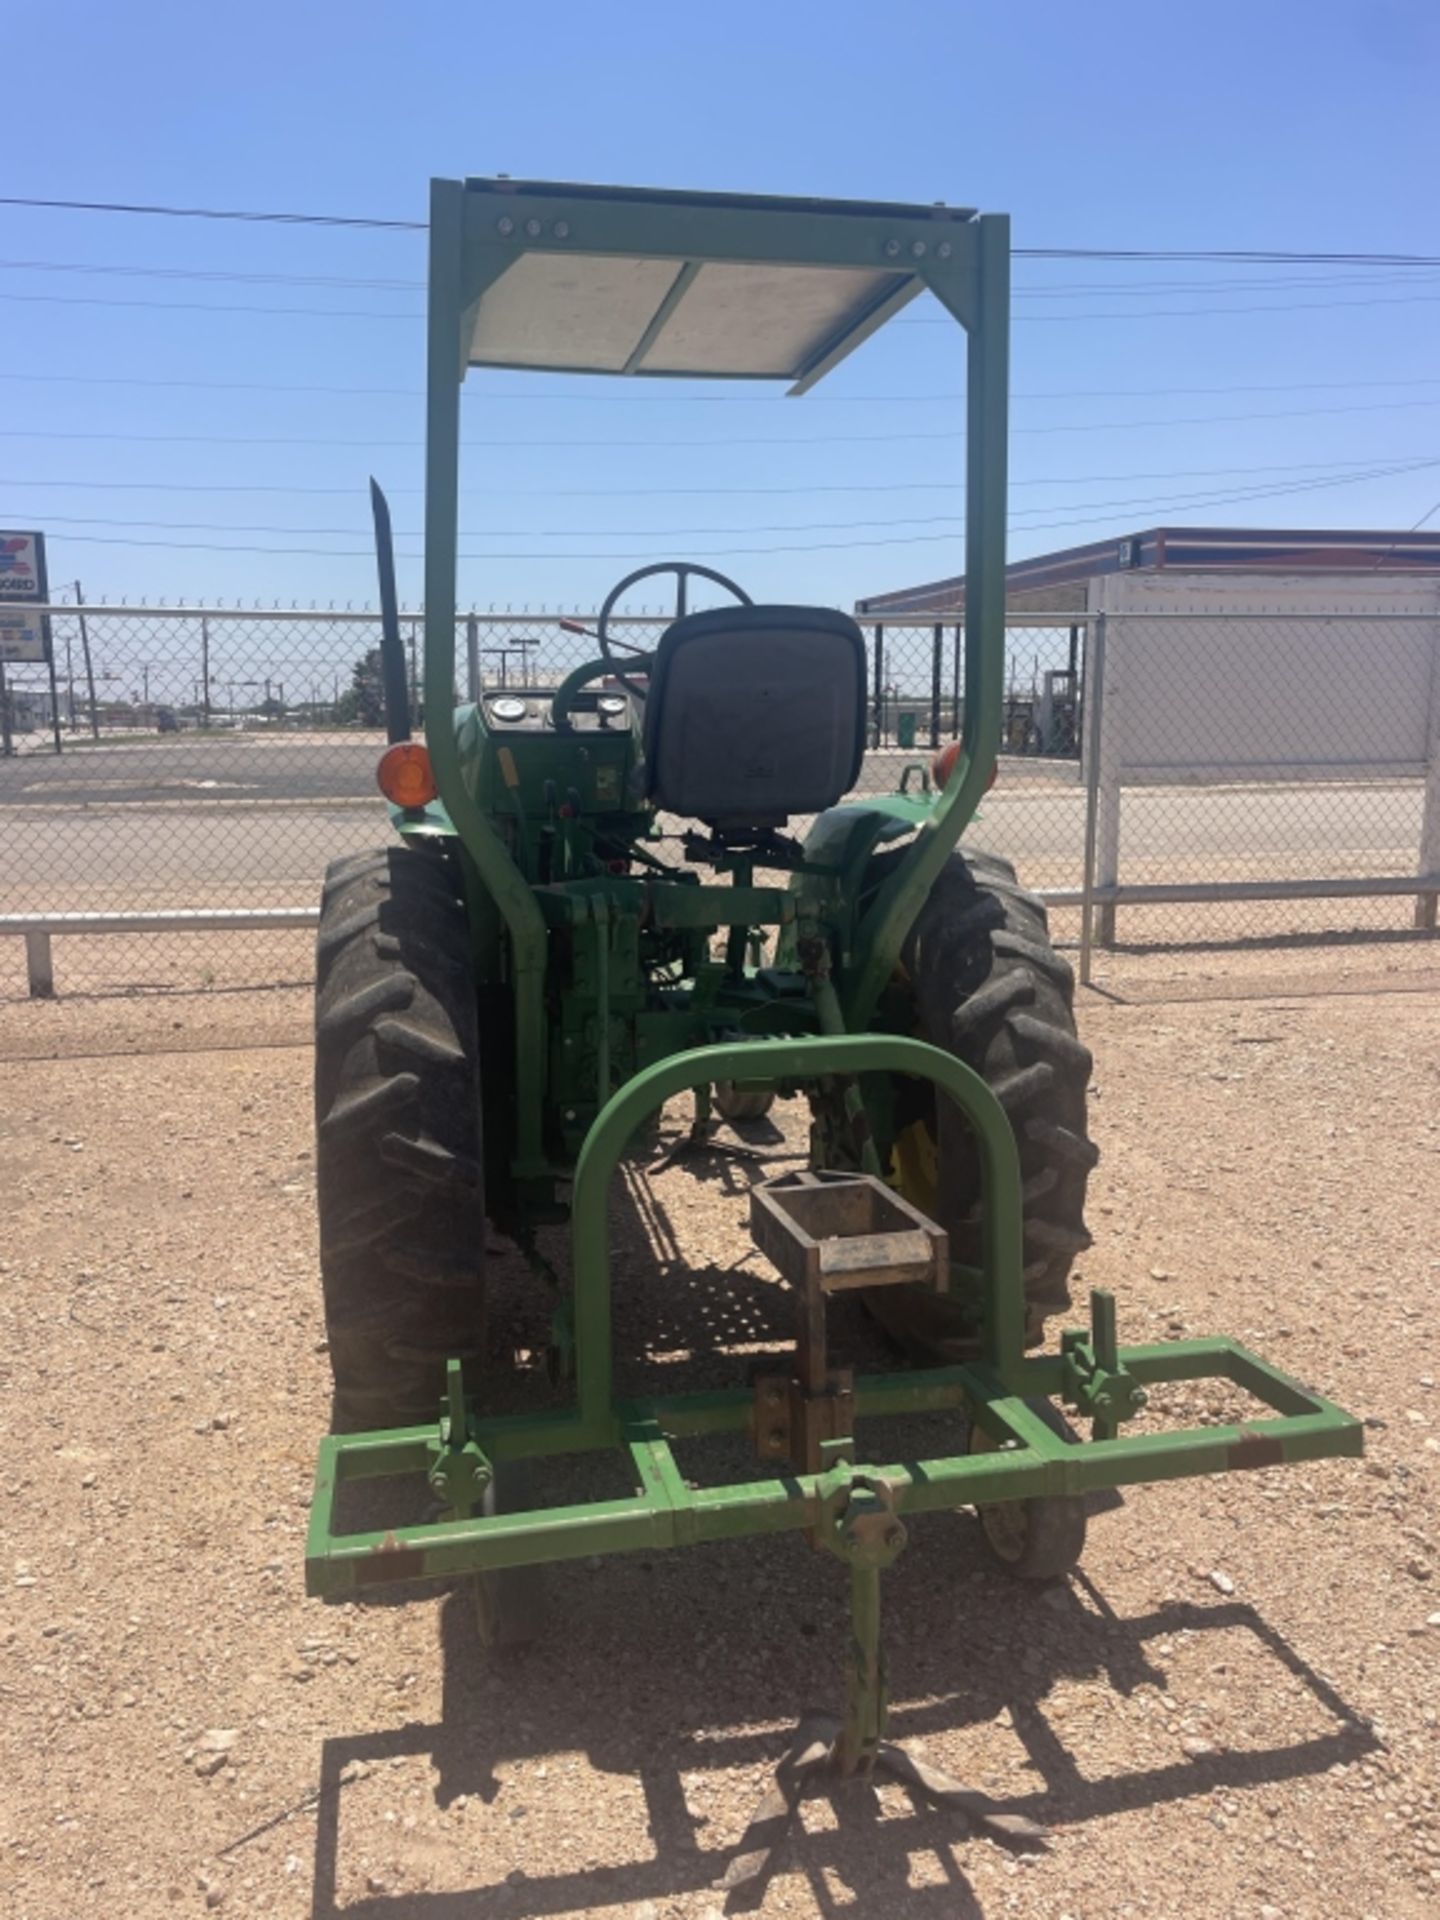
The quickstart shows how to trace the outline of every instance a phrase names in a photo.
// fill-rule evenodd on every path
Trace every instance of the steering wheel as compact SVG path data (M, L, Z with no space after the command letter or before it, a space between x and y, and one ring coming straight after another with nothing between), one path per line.
M631 642L611 638L609 631L610 617L617 602L637 583L655 575L674 574L676 578L676 619L683 618L688 610L688 584L691 577L703 578L725 589L743 606L753 605L750 596L726 575L703 565L676 561L646 565L626 576L607 595L597 618L595 635L603 655L621 685L634 696L643 698L645 689L628 678L619 662L618 655L625 654L648 660L651 650Z

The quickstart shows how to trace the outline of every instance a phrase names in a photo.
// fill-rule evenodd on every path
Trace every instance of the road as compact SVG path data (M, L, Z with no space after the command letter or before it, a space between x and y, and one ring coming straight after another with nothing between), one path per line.
M314 801L373 797L375 793L375 765L384 744L380 734L352 737L336 734L267 737L242 734L169 737L74 747L60 754L33 752L0 764L0 805L89 806L166 802L215 803L226 801Z
M0 888L12 905L30 909L234 903L301 904L313 899L328 858L383 841L387 831L373 776L381 741L336 734L304 738L244 736L121 743L0 761ZM1413 869L1419 835L1422 790L1418 782L1126 789L1122 811L1122 868L1131 879L1404 872ZM1072 763L1004 761L996 790L985 801L976 840L1013 858L1035 885L1053 888L1079 886L1084 836L1084 798ZM909 756L888 750L867 763L867 787L892 789Z

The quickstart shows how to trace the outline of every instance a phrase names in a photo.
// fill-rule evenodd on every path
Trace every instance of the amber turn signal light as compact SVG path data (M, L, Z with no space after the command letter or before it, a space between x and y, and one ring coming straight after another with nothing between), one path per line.
M396 806L406 809L420 809L437 797L438 790L427 748L418 742L401 742L390 746L380 759L377 769L377 782L383 794Z
M961 741L955 740L936 750L932 758L930 769L931 779L936 790L944 792L961 751ZM992 768L986 787L987 792L994 785L998 774L998 760Z

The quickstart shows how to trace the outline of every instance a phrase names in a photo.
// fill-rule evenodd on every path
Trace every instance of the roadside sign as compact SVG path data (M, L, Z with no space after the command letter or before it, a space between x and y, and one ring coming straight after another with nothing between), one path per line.
M50 658L49 617L30 610L48 603L48 584L43 534L35 531L0 531L0 660L18 662L47 662Z
M45 642L44 623L40 615L22 607L0 604L0 660L11 662L44 662L47 657Z

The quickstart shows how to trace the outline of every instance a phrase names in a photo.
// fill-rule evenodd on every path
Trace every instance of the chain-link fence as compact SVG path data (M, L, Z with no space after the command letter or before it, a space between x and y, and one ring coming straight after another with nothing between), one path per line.
M1434 929L1440 869L1440 623L1433 614L1348 607L1335 613L1139 612L1099 616L1092 638L1095 688L1086 745L1087 820L1094 852L1087 880L1095 906L1090 928L1098 948L1287 940L1360 930Z
M1009 626L1000 774L972 834L977 842L1012 859L1027 884L1050 898L1056 935L1102 969L1133 946L1249 939L1433 922L1440 838L1437 624L1433 618L1347 613L1344 618L1233 614L1058 616ZM269 983L309 977L312 914L327 861L387 837L373 775L382 740L378 617L361 613L72 606L51 610L53 669L9 663L0 700L0 931L33 914L64 933L57 962L64 991ZM956 736L962 715L961 630L953 621L866 625L870 742L858 790L883 791L921 779L934 747ZM557 614L486 612L457 621L457 698L507 686L550 687L596 648ZM26 947L15 937L0 941L3 992L26 991ZM417 696L422 675L420 619L407 613L401 623ZM660 616L627 620L616 633L642 646L664 625ZM103 935L58 916L108 916ZM37 934L29 955L32 976L48 942Z

